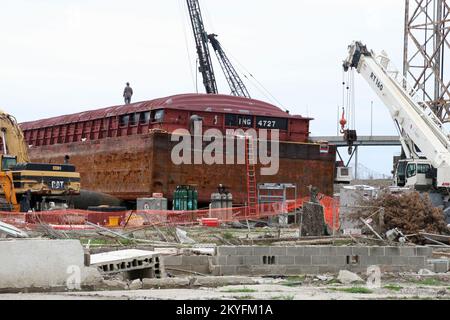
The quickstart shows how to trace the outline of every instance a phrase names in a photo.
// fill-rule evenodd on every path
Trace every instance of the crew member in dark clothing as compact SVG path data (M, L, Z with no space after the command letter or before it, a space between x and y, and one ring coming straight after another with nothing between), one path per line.
M130 104L132 95L133 95L133 89L131 88L129 83L127 81L124 91L123 95L125 102L125 104Z

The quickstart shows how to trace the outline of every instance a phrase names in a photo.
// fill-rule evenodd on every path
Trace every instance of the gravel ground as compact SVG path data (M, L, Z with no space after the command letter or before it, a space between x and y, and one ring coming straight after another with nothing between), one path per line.
M404 282L392 282L382 283L382 287L368 290L364 285L356 286L331 283L303 284L294 281L274 280L273 283L250 285L228 286L213 288L177 289L128 290L124 291L101 291L54 293L38 293L0 294L0 300L29 300L40 299L45 300L76 299L99 300L109 299L118 300L220 300L226 299L239 300L318 300L354 300L377 299L439 299L450 300L450 283L441 281L432 285L422 283Z

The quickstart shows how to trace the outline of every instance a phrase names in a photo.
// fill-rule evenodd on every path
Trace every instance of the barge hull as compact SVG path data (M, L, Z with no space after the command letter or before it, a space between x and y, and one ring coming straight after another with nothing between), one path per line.
M176 142L171 142L171 134L162 132L150 132L145 134L51 145L30 148L30 156L33 162L63 163L65 155L70 156L70 162L76 166L77 170L81 175L82 189L105 193L123 200L133 201L141 197L148 197L155 193L163 193L170 201L176 186L187 184L196 185L199 193L199 202L205 204L210 201L211 193L216 192L218 185L222 184L228 187L233 194L235 203L242 203L246 197L246 165L205 165L175 165L171 160L172 149ZM261 176L257 169L257 183L296 183L298 187L298 196L305 196L309 194L308 186L312 185L319 188L320 192L329 195L333 194L334 171L336 151L333 146L329 146L328 152L321 152L319 144L285 142L280 142L280 154L279 173L273 176Z

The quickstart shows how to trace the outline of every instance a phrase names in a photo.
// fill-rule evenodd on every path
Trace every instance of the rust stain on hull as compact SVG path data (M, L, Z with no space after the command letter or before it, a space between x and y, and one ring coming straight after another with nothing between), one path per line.
M171 201L173 192L177 185L186 184L196 184L199 192L199 201L204 203L209 202L211 193L216 192L218 184L223 184L228 187L233 194L236 203L242 202L246 195L246 180L245 165L174 165L171 160L171 154L172 146L176 143L170 141L170 134L157 132L146 134L109 138L95 141L77 142L36 147L30 148L30 156L32 160L38 162L61 163L66 155L70 156L70 162L74 164L81 175L81 183L83 189L106 193L124 200L134 200L140 197L147 197L156 192L161 192ZM319 144L291 143L280 142L280 166L278 174L274 176L263 176L257 175L257 182L295 183L299 186L299 196L308 195L307 186L312 185L318 187L323 194L332 195L333 191L335 156L335 148L330 146L329 153L321 153Z

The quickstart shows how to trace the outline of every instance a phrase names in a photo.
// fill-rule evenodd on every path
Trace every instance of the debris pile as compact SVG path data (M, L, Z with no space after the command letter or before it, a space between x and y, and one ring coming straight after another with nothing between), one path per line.
M417 192L410 192L400 194L382 193L376 198L364 201L363 206L368 207L382 208L381 212L382 216L381 223L379 223L379 230L384 233L390 230L395 229L401 230L406 235L418 235L422 232L441 234L447 234L448 230L443 213L442 209L433 206L428 194L420 194ZM370 217L370 212L366 210L360 210L351 217L354 219L366 219ZM409 238L415 242L420 241L420 237L415 238Z

